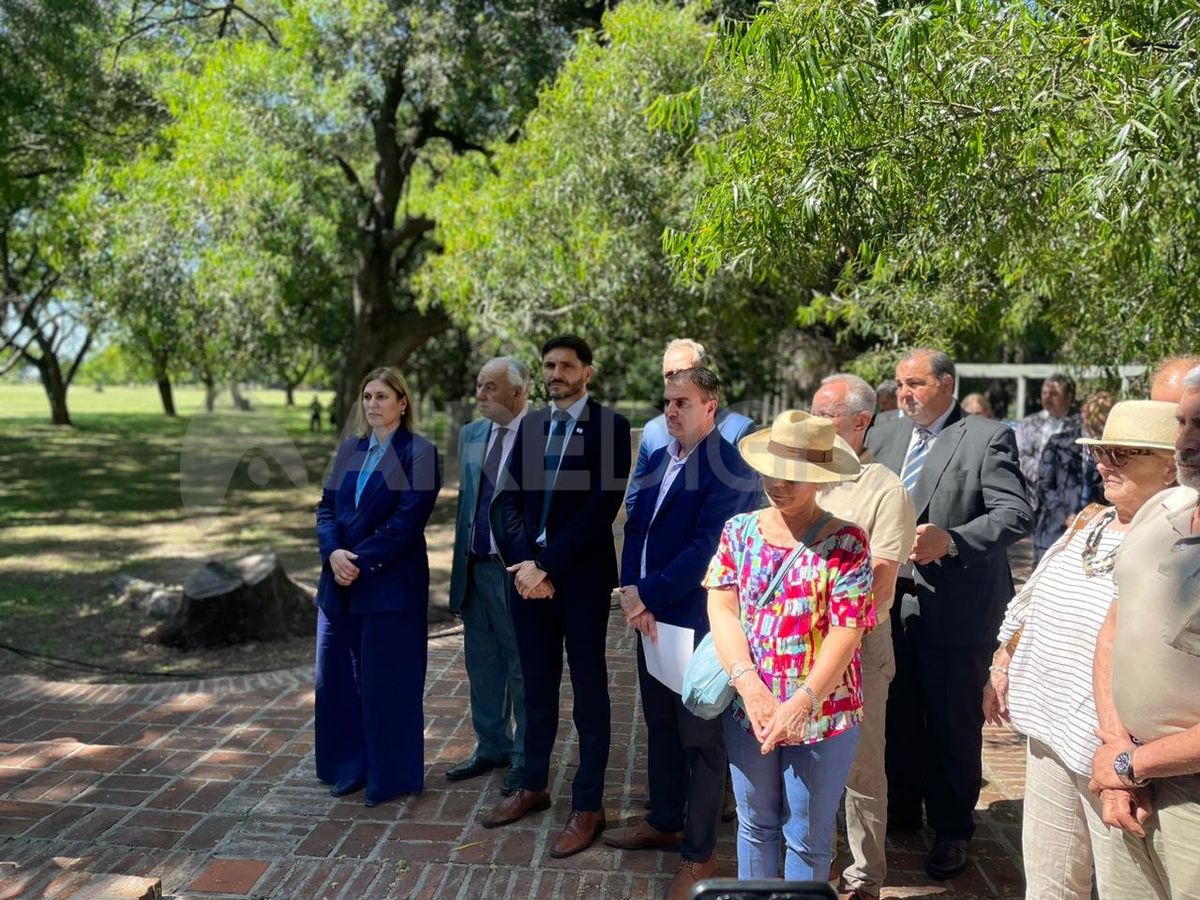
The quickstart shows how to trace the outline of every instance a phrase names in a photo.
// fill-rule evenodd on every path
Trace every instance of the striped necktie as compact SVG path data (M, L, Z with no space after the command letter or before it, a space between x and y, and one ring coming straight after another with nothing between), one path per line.
M906 457L901 478L903 485L911 497L914 492L934 436L929 430L919 427L915 429L916 439Z

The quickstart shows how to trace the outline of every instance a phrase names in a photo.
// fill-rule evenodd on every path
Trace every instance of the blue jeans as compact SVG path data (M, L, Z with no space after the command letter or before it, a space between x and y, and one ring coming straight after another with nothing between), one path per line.
M768 879L780 877L780 837L786 842L785 879L828 881L836 815L859 741L858 726L815 744L780 747L763 756L758 740L734 721L731 711L722 716L739 821L737 843L739 879Z

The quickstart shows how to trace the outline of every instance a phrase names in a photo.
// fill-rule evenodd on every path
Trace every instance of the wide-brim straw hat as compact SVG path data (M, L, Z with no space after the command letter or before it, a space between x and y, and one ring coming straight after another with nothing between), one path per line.
M1116 403L1110 411L1100 439L1081 437L1075 443L1082 445L1104 445L1174 451L1177 428L1177 405L1169 402L1148 400L1129 400Z
M752 433L740 441L739 450L746 463L762 474L773 478L805 483L828 483L848 480L858 475L861 467L857 456L849 444L837 436L833 421L796 410L789 410L778 414L771 427Z

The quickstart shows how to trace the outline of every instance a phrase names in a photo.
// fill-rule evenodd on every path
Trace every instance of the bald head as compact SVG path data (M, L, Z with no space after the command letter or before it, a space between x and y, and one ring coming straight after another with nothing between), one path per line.
M1188 372L1200 364L1200 356L1179 356L1167 358L1160 362L1154 371L1151 383L1150 396L1151 400L1179 403L1184 389L1183 381Z

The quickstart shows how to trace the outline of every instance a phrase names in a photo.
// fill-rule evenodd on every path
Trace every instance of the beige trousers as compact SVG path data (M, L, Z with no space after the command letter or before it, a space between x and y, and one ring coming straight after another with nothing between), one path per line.
M1026 885L1026 900L1088 900L1092 895L1093 870L1102 895L1110 880L1107 863L1110 834L1102 820L1099 800L1088 791L1088 777L1072 772L1048 745L1030 737L1027 746L1022 840Z
M1102 900L1200 900L1200 774L1153 780L1154 812L1144 825L1146 837L1140 838L1114 828L1109 843L1111 884L1101 891Z
M847 890L857 889L879 896L886 873L885 847L888 793L884 762L885 740L885 715L890 683L895 675L895 662L890 623L886 620L864 636L861 649L864 708L857 751L847 783L844 805L848 844L854 860L842 873Z

